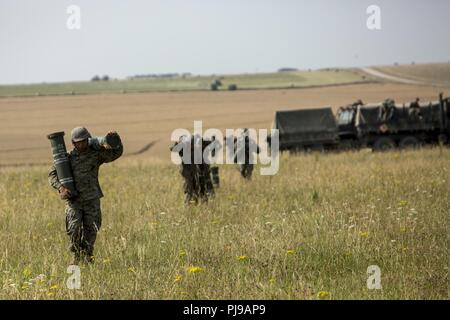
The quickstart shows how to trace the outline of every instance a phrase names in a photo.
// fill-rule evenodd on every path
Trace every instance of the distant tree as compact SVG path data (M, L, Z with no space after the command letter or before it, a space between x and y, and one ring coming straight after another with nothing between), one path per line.
M235 84L231 84L228 86L228 90L230 91L234 91L238 89L237 85Z
M108 75L104 75L102 78L102 81L109 81L109 79L110 79Z
M289 67L283 67L285 68L281 68L276 71L278 72L294 72L298 71L298 69Z
M96 75L90 80L93 81L100 81L100 77L97 75Z

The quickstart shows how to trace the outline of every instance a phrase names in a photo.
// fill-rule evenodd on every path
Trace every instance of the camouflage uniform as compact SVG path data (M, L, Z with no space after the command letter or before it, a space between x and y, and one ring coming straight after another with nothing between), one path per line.
M173 144L170 148L172 152L176 146L180 144L190 144L191 154L190 163L185 163L183 160L183 151L182 147L178 152L182 160L180 168L180 172L184 180L184 185L185 203L188 204L193 202L198 204L198 200L207 201L210 196L214 195L214 188L211 179L210 165L203 162L200 164L195 164L195 160L194 155L197 148L201 147L201 154L203 155L203 151L210 142L203 140L201 146L198 143L198 137L191 137L191 141L180 141Z
M97 233L101 226L102 219L101 215L100 200L103 195L98 179L98 174L100 165L116 160L122 155L123 151L122 142L116 149L108 149L102 146L96 149L89 147L88 151L84 153L80 153L75 149L71 151L68 155L72 169L73 176L78 195L75 199L66 200L66 231L71 240L71 250L75 255L76 259L84 257L91 259L93 255L95 241ZM61 186L57 176L55 165L49 171L48 178L49 182L52 187L58 190Z
M191 156L190 163L183 162L183 149L180 149L178 153L182 160L180 167L180 173L184 180L183 187L184 192L185 196L184 203L188 204L192 202L197 203L199 195L199 188L198 169L194 162L194 149L193 138L190 145L191 149ZM179 142L175 142L169 149L172 151L177 146L181 144L188 144L189 142L180 140Z
M246 135L244 145L236 152L234 162L237 163L239 159L244 159L244 163L239 163L239 170L243 178L250 180L251 178L254 166L253 161L253 151L251 154L250 150L255 150L257 154L261 151L258 145L250 147L256 143ZM236 148L238 147L235 142Z
M209 163L204 162L202 157L202 163L196 165L198 166L200 189L200 196L203 201L208 201L208 197L214 196L214 188L211 177L211 167ZM202 155L205 150L213 141L202 139Z
M214 188L218 188L220 184L219 173L219 167L217 166L210 166L212 184ZM222 147L221 143L217 140L216 139L214 135L212 138L212 144L215 144L218 149L220 150ZM214 157L216 156L216 150L214 147L211 152L211 156Z

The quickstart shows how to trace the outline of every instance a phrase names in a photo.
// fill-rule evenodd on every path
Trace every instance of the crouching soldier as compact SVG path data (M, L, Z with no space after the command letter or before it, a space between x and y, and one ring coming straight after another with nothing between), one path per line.
M74 148L68 155L71 167L76 190L79 193L75 196L71 194L70 190L65 187L60 183L55 166L52 167L48 176L50 185L54 188L58 190L61 198L66 201L66 231L70 238L71 242L71 250L74 254L74 264L78 264L82 260L88 262L93 262L94 250L94 245L97 233L101 226L102 217L101 216L100 199L103 195L98 179L98 174L100 165L116 160L123 154L123 147L119 135L115 132L109 132L104 140L107 142L113 141L115 143L99 143L99 141L94 139L90 140L91 136L87 129L83 127L75 127L71 133L71 138Z

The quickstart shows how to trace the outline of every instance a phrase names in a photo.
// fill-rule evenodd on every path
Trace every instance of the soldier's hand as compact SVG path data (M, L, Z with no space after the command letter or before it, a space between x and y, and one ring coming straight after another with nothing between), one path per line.
M69 189L64 186L61 186L58 190L61 198L62 200L66 200L70 198L72 195Z
M118 136L118 133L115 131L109 131L107 134L107 136L114 136L112 135Z

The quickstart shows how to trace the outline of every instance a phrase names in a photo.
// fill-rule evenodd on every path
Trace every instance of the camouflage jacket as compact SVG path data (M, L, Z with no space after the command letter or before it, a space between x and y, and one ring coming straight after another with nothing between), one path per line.
M70 152L68 156L70 161L75 185L79 195L76 201L83 201L97 199L103 197L103 194L98 179L99 167L104 163L112 162L120 157L123 152L123 147L121 143L119 147L115 149L107 149L103 147L96 149L89 147L89 150L85 153L81 154L75 149ZM61 185L58 179L55 166L53 165L50 170L48 176L49 183L53 188L58 189Z

